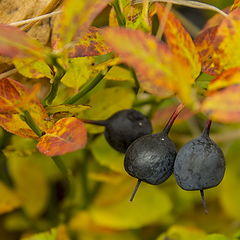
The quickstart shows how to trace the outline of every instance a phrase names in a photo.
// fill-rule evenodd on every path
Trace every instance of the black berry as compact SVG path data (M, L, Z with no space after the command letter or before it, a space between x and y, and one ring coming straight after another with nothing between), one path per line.
M224 156L221 150L213 140L209 136L209 131L211 124L209 120L201 136L194 139L183 146L179 151L176 158L174 166L174 174L178 185L185 190L200 190L205 210L207 211L204 196L203 190L217 186L223 178L225 170L225 163Z
M168 134L176 118L182 109L184 105L180 105L171 117L163 131L159 133L146 135L139 138L132 143L127 150L125 157L124 164L125 170L132 176L139 180L137 185L131 198L131 202L141 181L156 185L163 182L171 175L173 171L174 161L177 154L175 144L169 139Z
M120 152L125 153L130 144L135 140L140 137L144 135L152 133L152 128L151 123L146 116L139 112L135 110L131 109L126 109L128 110L123 110L115 113L111 117L106 120L100 121L89 120L85 120L85 122L103 126L105 126L104 134L106 139L111 146L115 149Z

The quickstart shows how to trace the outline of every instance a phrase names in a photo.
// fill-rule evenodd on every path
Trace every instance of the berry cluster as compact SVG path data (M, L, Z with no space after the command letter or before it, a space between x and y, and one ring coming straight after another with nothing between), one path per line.
M95 121L91 120L86 120L85 122L98 125L105 126L105 137L109 144L115 149L120 152L125 153L124 166L128 174L138 179L138 181L130 200L132 201L141 182L142 181L150 184L157 185L162 183L168 179L173 173L177 183L183 190L198 190L200 191L205 211L207 211L204 195L204 189L212 188L218 185L223 178L225 170L225 163L224 156L221 150L213 140L209 138L209 133L212 121L208 121L201 135L184 145L178 152L174 143L168 136L168 134L175 120L183 108L183 104L180 104L170 118L165 127L160 133L152 134L152 127L150 122L144 115L137 111L132 109L120 111L116 113L106 120Z

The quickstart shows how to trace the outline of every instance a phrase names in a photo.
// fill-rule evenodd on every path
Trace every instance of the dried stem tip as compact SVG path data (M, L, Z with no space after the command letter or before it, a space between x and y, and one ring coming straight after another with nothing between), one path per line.
M131 199L130 197L130 202L132 202L140 185L141 181L141 180L138 179L137 183L132 194Z

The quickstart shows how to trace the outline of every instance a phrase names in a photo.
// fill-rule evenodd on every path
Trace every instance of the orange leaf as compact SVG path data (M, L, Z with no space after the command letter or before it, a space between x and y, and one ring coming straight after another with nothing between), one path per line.
M37 138L36 134L32 131L24 121L20 117L20 115L24 109L29 112L35 122L39 127L43 132L48 128L47 123L44 119L48 118L45 110L36 96L36 91L38 91L38 86L34 87L31 91L24 86L20 83L14 80L9 78L0 79L0 126L6 130L20 136L26 137Z
M228 17L223 20L220 25L206 30L200 34L197 38L195 42L201 57L204 72L214 75L220 74L222 72L227 69L240 66L240 50L239 46L240 32L240 9L236 9L230 13Z
M216 78L211 81L208 87L208 94L213 93L213 92L227 87L236 84L240 84L240 67L235 67L237 68L232 68L225 71L220 75Z
M141 87L145 90L153 94L161 97L168 96L173 93L177 93L185 104L191 104L193 100L190 86L193 82L190 67L180 58L172 54L166 44L158 42L156 38L141 31L137 30L133 30L116 27L117 28L107 28L103 30L104 36L107 42L120 57L124 62L133 67L136 71Z
M218 13L216 14L207 21L207 23L206 23L201 31L202 32L209 28L217 26L221 24L221 23L225 18L222 14ZM229 14L230 10L230 8L228 7L223 10L226 14Z
M0 113L9 113L7 114L13 113L17 113L18 111L17 106L16 108L17 102L18 104L20 100L26 90L23 85L16 81L9 78L4 78L6 79L0 79Z
M37 139L38 137L29 127L25 122L21 119L19 114L0 114L0 126L4 128L7 131L19 136L28 138L32 138ZM41 128L42 130L44 129L42 128Z
M92 56L103 55L111 52L113 50L108 46L107 46L103 38L103 37L98 28L94 27L90 27L87 32L82 39L80 39L76 45L71 49L69 51L69 56L70 58L79 57Z
M38 150L44 154L48 156L53 156L62 155L69 152L75 151L84 147L87 141L87 135L86 130L83 123L78 119L74 117L66 118L61 119L54 124L54 126L47 130L45 135L41 137L39 142L37 145Z
M227 123L231 123L240 122L240 107L239 109L240 103L240 84L236 84L238 85L233 85L223 89L224 90L214 92L206 97L202 104L201 110L207 114L211 119L221 122Z
M87 30L95 18L107 5L111 0L90 0L86 1L72 0L66 0L63 4L63 14L61 17L61 19L59 31L59 35L61 40L59 45L60 49L73 40L74 35L75 37L74 41L78 40L75 38L81 38L83 35Z
M234 0L234 2L231 8L231 10L233 10L240 7L240 0Z
M111 52L113 50L108 46L107 46L103 38L103 37L98 28L94 27L89 27L88 31L86 32L84 36L75 43L69 50L69 52L68 57L72 58L79 57L92 56L103 55ZM57 49L59 44L60 38L59 33L55 30L53 34L52 41L52 45L54 49Z
M185 29L181 23L175 16L174 14L170 12L166 21L165 25L164 32L166 39L167 42L172 52L176 55L180 57L191 67L192 71L192 76L195 80L200 73L201 69L201 67L200 60L198 52L192 39L190 35ZM157 14L160 22L164 15L165 9L161 4L156 4Z
M217 26L206 29L201 33L200 33L195 40L195 43L199 53L201 62L202 64L202 71L208 74L212 75L216 75L218 74L218 70L212 60L213 56L214 48L213 43L216 33L218 29L218 26Z
M45 58L45 57L47 53L47 49L45 48L37 41L28 36L27 34L16 27L0 24L0 55L13 58L14 57L30 57Z

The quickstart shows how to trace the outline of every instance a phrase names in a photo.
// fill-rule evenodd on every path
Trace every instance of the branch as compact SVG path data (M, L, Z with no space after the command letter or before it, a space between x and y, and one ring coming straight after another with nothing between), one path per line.
M27 110L24 110L20 116L22 120L26 122L26 123L38 137L40 137L44 134L43 133L39 127L37 125L33 119L30 114Z
M81 91L80 90L77 94L66 100L65 100L63 104L73 104L77 102L79 100L95 87L104 77L106 74L110 69L109 67L106 71L98 73L96 77L89 83L86 84Z
M46 106L50 105L55 98L57 94L58 90L59 84L66 71L63 68L57 61L54 57L53 61L53 65L57 68L57 71L53 79L53 83L52 83L50 92L49 93L45 98L43 101L43 105Z

